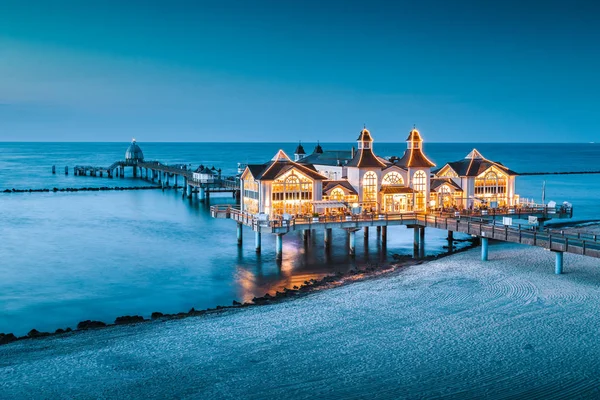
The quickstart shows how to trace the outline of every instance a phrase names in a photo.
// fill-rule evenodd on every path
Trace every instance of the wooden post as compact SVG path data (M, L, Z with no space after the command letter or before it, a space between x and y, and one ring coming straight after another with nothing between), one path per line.
M351 229L351 230L348 231L349 235L349 253L353 258L355 255L355 235L356 231Z
M282 240L283 234L277 234L276 237L276 259L278 260L282 260Z
M243 242L243 226L241 223L237 223L237 240L238 246L241 246Z
M481 254L481 260L484 261L488 261L488 238L484 237L481 237L481 247L482 245Z
M255 247L256 253L260 253L261 251L261 232L259 231L255 231Z

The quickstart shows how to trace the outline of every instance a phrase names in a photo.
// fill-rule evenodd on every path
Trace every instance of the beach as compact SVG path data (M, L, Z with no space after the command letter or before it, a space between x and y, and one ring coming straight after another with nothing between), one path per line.
M600 385L600 351L595 340L600 319L596 309L600 295L600 271L597 260L569 254L565 254L565 274L556 277L553 272L553 254L542 249L509 244L490 245L490 261L480 261L478 248L438 260L409 267L379 279L371 279L271 305L238 309L198 317L107 328L36 340L21 341L0 347L0 398L121 398L133 395L148 398L270 398L283 396L295 398L371 398L474 397L505 398L541 396L551 398L597 395Z

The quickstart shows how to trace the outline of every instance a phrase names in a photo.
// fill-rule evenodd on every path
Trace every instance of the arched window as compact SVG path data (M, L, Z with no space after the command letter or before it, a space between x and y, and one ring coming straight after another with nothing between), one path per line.
M439 189L439 205L443 207L448 207L452 206L452 196L451 189L446 185L442 185Z
M364 175L363 180L363 203L372 203L371 206L376 205L377 201L377 176L374 172L370 171Z
M420 170L415 172L413 176L413 187L414 191L419 192L425 192L426 188L426 173Z
M311 212L310 202L312 199L312 181L302 176L298 175L293 171L288 175L283 177L273 182L272 186L273 214Z
M331 201L332 200L343 201L345 198L345 194L343 190L339 188L336 188L332 190L329 197Z
M502 194L505 192L504 188L506 184L504 179L500 179L499 175L494 171L489 171L481 178L476 178L475 185L475 195L495 195Z
M382 181L382 185L404 185L404 181L401 175L397 172L393 171L388 173L383 177Z
M414 173L413 178L413 189L415 192L415 210L420 211L425 210L425 201L426 181L427 177L424 171L419 170Z

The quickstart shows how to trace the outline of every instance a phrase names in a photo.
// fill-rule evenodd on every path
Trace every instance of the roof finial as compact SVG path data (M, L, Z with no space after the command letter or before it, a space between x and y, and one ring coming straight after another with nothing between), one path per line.
M413 124L413 130L416 130L416 124Z

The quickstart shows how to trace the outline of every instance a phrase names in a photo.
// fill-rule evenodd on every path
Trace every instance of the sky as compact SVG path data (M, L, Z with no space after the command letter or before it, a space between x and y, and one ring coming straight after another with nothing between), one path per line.
M600 6L591 1L395 1L234 1L130 0L126 1L0 0L0 141L126 141L133 137L142 142L171 141L296 141L353 142L364 123L378 142L404 141L409 131L415 124L427 142L600 142L600 79L599 24Z

